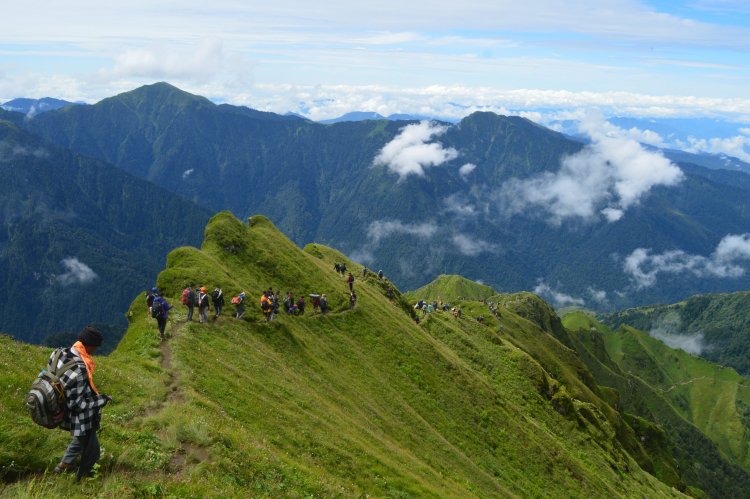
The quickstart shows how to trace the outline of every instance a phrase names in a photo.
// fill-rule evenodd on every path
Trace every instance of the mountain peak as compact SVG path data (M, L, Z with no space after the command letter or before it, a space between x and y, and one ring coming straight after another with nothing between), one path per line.
M135 89L101 101L102 103L114 100L124 103L130 107L139 107L146 103L151 103L151 105L156 107L173 106L181 107L186 106L216 106L210 100L204 97L196 95L180 89L166 82L157 82L157 83L145 85Z

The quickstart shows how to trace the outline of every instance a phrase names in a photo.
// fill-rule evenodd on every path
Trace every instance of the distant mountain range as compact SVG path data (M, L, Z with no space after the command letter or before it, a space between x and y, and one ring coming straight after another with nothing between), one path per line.
M38 114L62 108L63 107L73 105L81 105L81 103L75 103L63 100L47 97L39 99L21 98L15 98L0 105L1 108L7 111L18 112L31 117Z
M263 212L300 246L314 241L335 246L376 270L381 269L402 289L415 289L442 273L455 273L479 280L501 291L534 290L559 305L573 304L608 310L647 303L676 301L697 293L743 290L750 287L750 277L742 270L742 253L720 253L721 244L741 243L750 226L750 176L742 172L704 168L686 156L679 163L682 181L644 188L622 170L604 180L611 183L606 191L576 170L569 158L585 162L612 153L603 143L587 144L518 117L475 112L456 125L375 119L324 124L209 101L161 82L108 98L94 105L65 107L27 120L17 113L5 113L3 119L72 155L98 159L104 169L124 172L161 188L136 198L147 205L152 195L166 200L166 190L190 202L189 220L197 220L209 213L228 209L240 217ZM169 219L170 241L194 241L196 228L180 232L179 214ZM645 161L655 160L635 142L626 142L624 150ZM129 251L143 250L143 238L133 231L130 242L121 246ZM637 190L636 198L623 209L612 208L611 200L630 195ZM566 198L566 189L584 184L588 187Z

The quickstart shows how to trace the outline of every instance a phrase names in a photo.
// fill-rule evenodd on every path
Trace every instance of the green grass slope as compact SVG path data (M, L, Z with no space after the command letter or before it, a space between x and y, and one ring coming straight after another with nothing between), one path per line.
M431 301L436 300L441 300L447 302L464 299L469 300L479 300L486 299L498 293L490 287L470 280L458 275L440 275L433 281L422 287L404 294L409 301L415 302L419 300Z
M700 347L700 355L713 362L732 367L745 376L750 375L750 291L731 293L699 295L675 304L633 308L601 316L602 321L613 329L625 324L643 331L655 331L676 344L688 340L697 341Z
M673 349L645 333L626 326L614 332L591 316L582 312L575 312L564 316L564 322L576 342L576 348L594 373L598 383L617 389L625 410L658 422L670 434L672 444L682 448L674 449L682 468L690 473L689 480L697 480L704 488L717 494L716 484L723 482L726 486L734 482L742 484L743 495L747 494L749 479L750 414L748 403L750 396L750 381L736 373L733 369L725 368L679 350ZM745 468L741 474L736 466ZM704 441L706 436L711 442Z
M160 345L153 320L146 317L144 298L136 299L128 313L130 328L114 353L98 359L97 386L114 397L116 403L106 408L101 439L104 449L100 477L76 486L69 477L53 477L42 472L57 463L66 443L67 434L35 428L17 403L49 351L0 339L0 359L6 372L0 418L0 472L4 481L2 493L11 496L201 496L578 497L677 497L683 485L675 476L666 485L637 463L656 462L639 443L635 433L604 400L581 362L568 365L574 354L551 333L564 334L558 320L540 300L511 302L500 314L504 333L494 315L481 324L472 317L488 305L467 302L463 319L436 312L416 325L407 302L388 282L373 275L354 283L359 299L353 311L348 309L348 290L342 277L332 271L333 261L346 261L342 254L315 244L299 250L264 217L255 216L246 224L223 212L209 222L202 247L172 250L157 283L175 304L186 281L223 286L228 297L246 289L250 297L248 317L239 321L226 315L208 324L187 323L181 306L174 308L168 329L173 338ZM281 316L269 324L261 318L257 296L267 286L297 294L327 293L331 307L328 315ZM536 344L533 355L517 345Z

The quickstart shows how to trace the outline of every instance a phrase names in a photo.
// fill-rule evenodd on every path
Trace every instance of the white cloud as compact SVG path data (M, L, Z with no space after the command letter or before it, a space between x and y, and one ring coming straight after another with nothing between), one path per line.
M534 289L533 292L538 295L551 300L554 307L557 308L569 306L579 306L581 307L585 305L585 301L581 298L576 298L572 296L553 289L548 284L541 280Z
M740 277L745 274L745 268L737 263L743 260L750 260L750 232L742 235L726 235L717 246L716 250L708 257L700 255L692 255L680 250L667 251L660 254L652 254L650 249L638 248L624 259L624 272L630 275L639 289L656 285L658 273L665 273L678 274L687 272L699 277L735 278Z
M66 286L78 283L79 284L88 284L99 278L98 275L87 265L79 260L75 257L70 257L62 260L61 263L65 267L66 272L57 276L57 280L61 285Z
M188 178L194 171L194 168L190 168L190 169L184 171L182 175L182 179L184 180Z
M587 291L593 300L598 303L605 305L609 303L609 302L606 290L601 290L591 287L589 287Z
M472 237L459 233L457 233L452 236L451 240L461 254L468 256L476 256L485 252L494 253L500 248L494 244Z
M465 180L467 179L468 175L469 175L476 169L477 165L470 163L466 163L459 168L459 173L461 177Z
M437 226L433 223L411 224L406 224L397 220L380 220L372 222L368 227L367 232L368 237L373 244L377 244L383 239L391 236L395 234L404 234L427 239L431 238L437 231Z
M593 140L578 153L562 158L560 170L554 173L548 172L526 179L512 179L504 184L500 196L502 206L507 214L512 215L522 212L528 208L540 208L548 212L550 223L559 224L567 218L593 219L599 214L603 214L610 223L619 220L628 208L638 203L642 196L658 185L670 186L682 181L683 172L660 153L647 151L635 140L618 128L605 122L601 116L591 115L581 122L581 130Z
M444 134L448 127L431 123L427 121L423 121L418 124L413 124L403 127L398 135L383 147L374 160L374 165L385 165L390 171L399 175L399 181L404 180L409 175L424 176L426 168L437 166L454 159L458 156L458 152L452 148L444 148L439 142L427 143L435 137Z
M141 77L161 79L177 79L198 82L204 82L209 80L220 70L223 60L221 39L213 38L207 38L188 48L177 48L161 43L155 43L146 47L129 49L114 58L114 67L102 73L106 76L112 78L134 78Z
M479 210L471 202L467 200L463 194L459 193L454 193L443 200L444 208L444 212L453 214L462 218L469 218L477 216L479 214Z
M661 341L671 348L676 349L680 349L688 353L695 355L701 355L706 349L704 334L700 333L689 335L672 334L660 328L656 328L648 332L651 336Z
M12 160L13 157L18 156L32 156L38 158L49 158L50 154L46 149L40 147L36 148L27 148L5 140L0 143L0 161L7 161Z
M715 154L720 153L735 157L746 162L750 162L750 137L744 132L748 129L743 129L739 131L744 134L732 137L720 138L701 138L689 137L687 144L678 144L687 151L696 153L703 152Z

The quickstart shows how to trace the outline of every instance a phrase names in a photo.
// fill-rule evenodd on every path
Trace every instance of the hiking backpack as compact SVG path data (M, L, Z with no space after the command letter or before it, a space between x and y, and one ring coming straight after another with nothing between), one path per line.
M64 352L64 348L58 348L53 352L49 365L55 367L53 371L42 370L32 384L30 391L26 394L25 404L33 421L39 425L50 429L58 426L66 419L65 394L60 378L64 373L76 365L76 361L72 360L64 364L58 369L57 364Z
M181 296L181 300L180 300L182 304L188 305L188 296L191 290L190 288L185 288L187 289L184 289Z
M151 318L158 318L163 317L165 305L165 302L160 298L155 298L153 304L151 308Z

